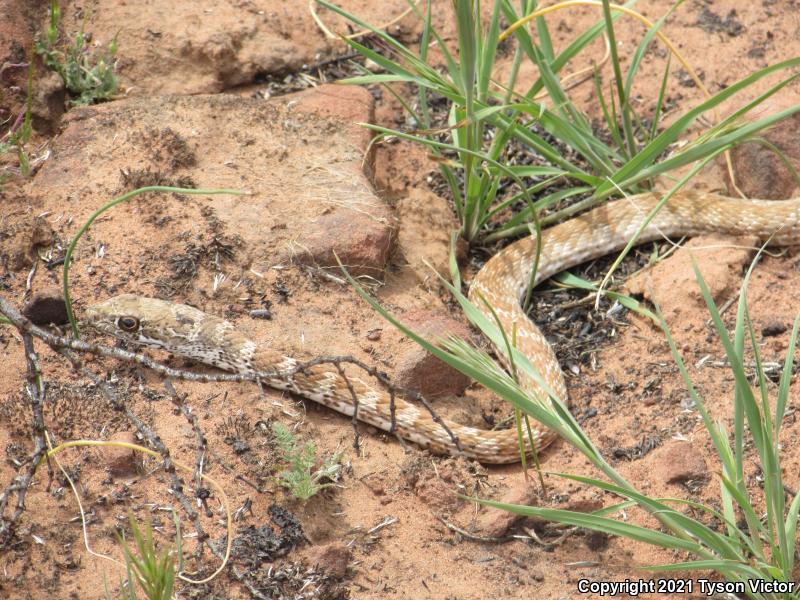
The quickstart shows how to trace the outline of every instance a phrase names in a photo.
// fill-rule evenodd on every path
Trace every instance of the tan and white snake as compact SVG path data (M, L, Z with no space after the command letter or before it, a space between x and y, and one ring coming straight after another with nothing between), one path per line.
M259 346L229 322L186 305L128 294L102 301L86 310L85 321L99 330L140 345L152 346L236 373L288 371L299 363L275 350ZM670 199L640 235L640 243L668 236L690 236L708 232L754 235L779 246L800 243L800 198L784 201L738 200L715 194L682 192ZM488 300L507 331L516 326L517 347L527 356L548 386L561 400L568 398L563 375L550 345L521 308L521 298L527 287L535 255L535 240L530 236L508 246L487 262L471 283L470 297L475 305L493 319L478 297L478 293ZM543 231L536 284L565 269L623 248L659 200L655 194L641 194L601 205L587 213ZM290 391L352 417L354 410L351 393L338 371L328 366L316 366L285 378L277 377L264 382L272 387ZM447 426L457 436L464 455L486 463L510 463L520 460L516 430L489 431L447 422ZM398 398L395 413L397 435L438 453L459 454L447 431L433 420L428 412ZM348 376L358 399L358 419L389 432L392 424L389 393L358 378ZM538 451L553 441L556 434L540 425L532 429ZM526 378L520 383L529 394L543 393L535 382Z

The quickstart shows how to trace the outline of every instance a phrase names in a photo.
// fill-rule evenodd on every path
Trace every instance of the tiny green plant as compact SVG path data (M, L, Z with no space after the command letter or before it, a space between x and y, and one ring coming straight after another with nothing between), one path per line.
M20 113L0 141L0 158L7 153L15 153L17 157L17 166L3 165L0 169L0 185L16 175L27 177L31 172L31 168L29 156L25 146L30 139L33 130L31 113L33 69L32 64L28 64L27 98L25 111Z
M316 445L312 442L300 445L293 434L286 426L276 421L272 427L273 436L281 457L287 468L278 474L276 480L280 485L288 490L291 495L300 500L305 501L324 489L335 486L335 482L341 471L341 454L335 453L323 460L319 466Z
M50 21L44 36L40 36L35 42L35 52L42 57L44 65L59 75L71 97L70 103L74 105L87 105L113 97L120 86L116 73L116 62L117 42L116 37L104 48L91 52L89 46L90 38L82 29L70 39L62 40L60 30L61 11L57 0L52 0L50 11Z
M23 117L21 125L15 129L10 130L0 141L0 156L10 153L16 154L17 160L17 164L13 166L7 165L0 166L0 185L18 175L26 178L30 173L30 162L25 147L31 132L29 119Z
M147 522L142 528L138 524L133 514L130 510L128 516L133 541L134 550L121 534L119 540L123 550L127 571L128 583L121 597L127 600L136 600L136 587L140 589L148 600L172 600L175 581L180 568L182 549L180 524L176 516L175 523L177 528L175 547L164 550L159 556L156 548L151 525Z

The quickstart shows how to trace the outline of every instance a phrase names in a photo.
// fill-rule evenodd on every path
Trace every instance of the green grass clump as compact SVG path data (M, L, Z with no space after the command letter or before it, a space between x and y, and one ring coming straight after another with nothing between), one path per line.
M138 586L148 600L172 600L175 581L179 572L182 553L181 535L179 521L175 519L177 530L175 548L165 550L159 555L156 549L152 529L148 522L141 529L130 511L128 516L134 543L135 552L123 536L118 537L123 550L127 571L128 583L121 596L124 600L136 600L136 590ZM106 590L106 598L110 597Z
M680 115L672 115L668 127L662 122L670 64L667 59L661 85L653 93L654 111L649 115L640 115L630 100L642 60L658 36L692 76L694 72L659 30L665 19L683 2L679 0L654 24L630 9L634 0L618 6L606 0L579 2L598 9L599 22L580 34L560 53L555 50L544 15L563 9L572 10L578 2L563 2L543 9L535 0L494 0L488 21L482 21L480 0L453 0L459 51L452 53L432 22L432 0L409 4L422 23L418 51L326 0L315 1L372 33L377 42L368 47L349 35L344 41L383 71L374 73L362 68L364 73L343 82L383 86L402 103L412 125L403 131L365 123L378 134L378 139L395 137L423 144L435 158L451 194L460 223L460 236L472 243L484 243L522 234L615 197L649 191L656 178L688 164L698 169L717 155L800 109L800 105L751 123L742 119L746 113L798 76L790 73L800 62L798 57L761 70L715 94ZM595 90L604 118L604 131L598 131L569 97L569 79L562 76L563 68L602 34L608 39L613 76L606 86L595 70ZM626 72L620 64L614 29L615 20L621 16L637 18L649 28L630 58ZM720 121L714 113L723 103L772 73L787 73L786 78L755 100ZM519 93L518 75L524 60L532 63L540 77L527 89ZM714 124L685 146L676 145L703 116ZM447 123L436 122L430 99L445 98L449 105ZM497 57L514 50L508 77L498 81ZM514 146L539 156L533 164L516 164ZM390 84L402 84L417 93L413 102L400 95ZM428 48L436 46L436 59L431 59ZM695 76L697 87L706 91L701 81ZM501 22L513 24L502 32Z
M316 446L312 441L301 446L289 429L279 422L274 422L272 428L273 436L282 462L286 463L287 468L276 476L277 482L283 487L287 489L292 496L304 502L324 489L336 485L329 480L335 480L341 471L340 454L336 453L328 457L318 467L318 459Z
M57 0L52 0L50 11L50 22L43 39L39 37L35 42L35 52L42 57L44 65L59 75L71 97L70 103L74 105L86 105L111 98L119 89L119 82L116 73L116 61L117 43L116 36L106 48L90 53L89 38L82 29L69 40L62 41L59 31L61 10Z

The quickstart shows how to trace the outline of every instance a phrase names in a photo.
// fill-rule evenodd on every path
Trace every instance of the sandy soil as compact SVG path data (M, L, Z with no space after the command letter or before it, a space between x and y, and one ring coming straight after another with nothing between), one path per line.
M33 177L0 187L0 294L18 306L61 283L60 257L82 223L111 197L145 184L248 190L249 196L149 194L105 213L78 246L70 278L77 309L123 291L169 298L230 319L260 342L297 356L352 355L413 386L443 381L435 409L458 421L485 427L509 415L509 407L430 362L338 279L334 250L385 307L408 322L429 332L459 331L477 341L425 263L445 272L453 216L447 201L431 191L435 166L422 149L401 142L369 149L369 136L356 122L402 125L405 118L389 95L322 84L337 72L313 68L347 52L341 42L324 37L302 1L160 2L89 0L63 4L64 26L71 31L83 24L103 44L119 32L119 67L126 98L61 114L62 90L43 74L34 82L38 153L51 152ZM88 365L145 424L154 429L175 459L193 466L202 456L204 473L220 482L237 517L233 568L206 585L180 587L180 598L252 598L243 578L269 598L578 598L577 581L651 577L638 567L686 558L629 542L534 522L509 530L520 538L491 544L479 538L505 534L503 517L458 498L459 493L589 511L615 499L550 475L544 492L516 466L487 468L462 459L433 456L362 424L358 452L349 420L318 405L247 383L170 382L141 367L88 357ZM713 451L661 335L642 319L596 312L570 292L541 293L536 312L565 366L572 410L613 465L650 495L684 497L715 504L718 496ZM84 548L78 505L56 465L50 481L44 468L35 478L15 535L0 552L0 596L7 598L102 598L104 577L116 592L121 571ZM800 54L796 2L719 0L686 3L663 27L713 92L762 67ZM173 540L171 479L154 460L106 449L77 449L60 454L60 461L77 483L93 551L120 557L116 534L127 527L127 511L155 523L160 544ZM733 384L696 289L686 248L643 273L626 277L646 264L655 246L649 244L626 263L617 284L660 301L698 389L715 417L729 421ZM48 392L44 419L55 443L75 439L137 439L131 422L89 380L44 346L38 348ZM762 260L748 290L752 314L765 361L782 362L795 312L800 260L793 249ZM0 485L8 485L33 446L20 336L8 327L0 329L0 446L5 450ZM313 440L322 456L342 452L343 473L335 485L304 504L289 497L273 480L280 468L269 427L274 420L292 427L301 441ZM706 238L689 242L720 306L736 298L753 241ZM18 27L0 31L5 63L21 62L46 19L44 5L19 1L3 8ZM220 495L213 492L203 506L193 476L183 473L184 488L214 544L226 533ZM793 392L783 438L786 484L799 489L797 393ZM661 50L648 54L634 92L644 114L652 104L665 66ZM593 474L585 458L558 442L542 456L547 471ZM598 16L586 8L551 18L556 45L563 46ZM668 119L700 100L700 93L673 62ZM354 0L343 4L371 22L389 22L404 9L405 2L373 3ZM24 74L17 68L3 69L3 111L16 116L24 96ZM211 553L189 557L196 547L188 520L184 527L187 570L210 574L219 563ZM593 118L599 115L590 81L573 90L574 98ZM437 2L434 7L448 44L455 41L449 3ZM388 27L409 44L419 32L413 15ZM642 28L622 22L620 50L631 54ZM600 58L604 48L600 41L571 66L572 72ZM661 16L664 3L651 1L637 7L652 20ZM333 31L347 31L344 22L322 10L319 14ZM151 353L166 364L211 373L185 361ZM720 174L708 172L703 185L716 186ZM177 405L192 407L195 428ZM600 263L584 271L593 278L603 274ZM472 276L476 253L463 275ZM632 511L631 522L649 523Z

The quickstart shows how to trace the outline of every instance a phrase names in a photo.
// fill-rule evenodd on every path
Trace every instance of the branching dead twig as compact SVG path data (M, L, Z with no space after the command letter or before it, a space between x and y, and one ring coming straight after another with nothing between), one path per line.
M25 461L28 465L26 471L22 475L15 478L0 494L0 545L3 544L24 512L26 494L38 465L47 450L43 412L42 408L45 400L45 389L41 379L37 356L34 348L32 335L27 332L21 331L27 367L26 378L26 390L30 398L34 447L32 455ZM7 521L3 516L12 494L16 494L17 500L14 511ZM52 480L52 471L48 462L48 472Z
M209 536L205 531L191 502L183 492L183 482L171 462L170 452L158 435L148 426L123 402L116 395L113 389L93 372L85 367L79 357L67 349L57 350L70 361L74 369L92 381L115 409L125 413L126 417L143 437L149 446L153 448L164 458L163 469L169 476L171 481L170 488L171 492L183 509L194 527L198 542L198 554L201 553ZM209 546L212 553L222 561L224 554Z
M197 418L192 409L186 402L186 395L181 396L177 391L169 380L166 380L165 386L176 408L184 415L195 434L197 445L197 453L194 477L195 496L200 500L206 510L206 516L211 517L207 504L207 500L211 491L202 485L202 474L205 455L207 450L207 440L198 423Z

